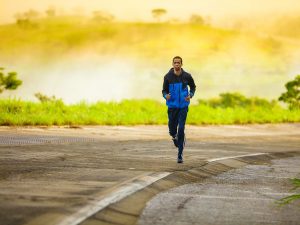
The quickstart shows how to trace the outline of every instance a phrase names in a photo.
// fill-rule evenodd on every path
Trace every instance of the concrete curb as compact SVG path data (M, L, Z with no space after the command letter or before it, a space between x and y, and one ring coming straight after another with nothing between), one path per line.
M137 224L140 215L149 200L157 194L166 190L186 184L197 182L201 182L210 177L215 176L224 172L251 164L253 165L270 164L271 160L291 157L300 155L300 152L278 152L276 153L262 153L232 157L222 158L211 160L199 167L184 171L176 171L144 188L117 202L109 205L81 223L81 225L104 224L109 225L122 224L127 225Z

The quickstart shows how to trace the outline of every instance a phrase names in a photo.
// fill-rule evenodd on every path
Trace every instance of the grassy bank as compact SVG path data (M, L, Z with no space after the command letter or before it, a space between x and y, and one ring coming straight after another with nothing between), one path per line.
M0 125L11 125L15 126L34 125L124 125L153 124L167 124L167 109L164 104L151 100L124 100L121 102L99 102L91 104L83 102L77 104L67 105L60 101L56 101L40 103L9 99L11 100L0 100ZM201 125L202 124L238 124L263 123L300 122L300 111L284 109L277 104L264 105L253 102L246 105L229 106L212 104L208 101L201 101L196 105L192 105L189 110L187 124Z

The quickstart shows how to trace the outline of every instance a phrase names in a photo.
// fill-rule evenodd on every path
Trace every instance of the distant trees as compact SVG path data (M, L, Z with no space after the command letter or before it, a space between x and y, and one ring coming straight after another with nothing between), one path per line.
M52 18L50 17L55 17L56 15L56 11L55 7L52 6L48 7L48 8L45 12L48 18L49 17Z
M111 14L110 13L99 10L95 11L93 13L93 20L97 22L103 23L104 21L104 23L107 22L112 22L114 18L115 17Z
M31 9L23 13L17 13L15 16L17 25L23 28L31 28L36 27L36 25L33 21L39 17L40 15L38 11Z
M203 25L209 25L210 23L210 17L206 17L204 18L203 16L196 14L192 14L189 18L187 22L192 24ZM163 17L167 14L167 10L163 8L155 8L154 10L153 8L151 12L153 17L157 22L161 22L162 17ZM180 19L176 18L172 18L174 19L170 19L169 22L173 22L176 23L180 22Z
M58 12L56 8L52 6L51 6L46 9L44 13L41 13L35 10L31 9L25 12L19 13L18 12L15 16L17 25L22 28L34 28L38 26L38 24L34 21L40 17L49 18L53 18L61 16L68 16L66 15L58 14ZM104 11L98 10L92 12L92 20L98 22L103 23L107 22L111 22L116 18L111 13ZM84 12L83 8L79 7L73 9L73 12L72 16L83 16Z
M161 21L161 17L165 15L167 12L167 10L162 8L157 8L152 10L152 14L153 18L157 20L157 22L160 22Z
M19 27L26 28L35 28L37 27L37 23L33 22L37 19L42 16L43 13L41 13L33 9L30 9L30 10L20 13L15 14L16 22L16 23ZM45 11L46 16L49 18L55 17L57 13L55 7L51 6Z
M33 9L31 9L23 13L24 17L28 18L29 20L33 20L38 18L40 14L39 13L39 12Z
M285 84L285 86L287 90L284 94L283 92L279 98L279 101L282 101L288 104L290 109L300 109L300 75L297 75L294 80L290 81Z
M8 72L7 75L5 75L4 70L5 69L1 67L0 70L0 93L1 93L5 90L14 90L18 88L22 83L22 81L17 79L17 73L15 72Z
M204 19L201 15L194 14L190 16L189 22L191 23L203 25L205 24L205 20Z
M189 23L201 25L210 25L211 21L211 18L208 16L204 17L200 15L196 14L192 14L189 19Z
M22 13L17 13L15 16L17 25L23 28L36 28L39 24L35 20L39 18L50 18L68 16L65 14L61 12L63 11L58 11L54 6L50 6L43 12L39 12L33 9L27 11ZM198 14L192 14L186 22L181 19L176 17L174 18L170 18L169 20L165 20L166 22L175 23L187 23L201 25L210 25L210 17L204 17ZM115 20L115 16L110 13L106 11L101 10L97 10L92 12L91 19L96 22L105 23L111 22ZM157 22L161 22L163 17L167 14L167 10L163 8L155 8L151 10L152 16ZM73 16L84 16L84 9L80 7L73 8Z

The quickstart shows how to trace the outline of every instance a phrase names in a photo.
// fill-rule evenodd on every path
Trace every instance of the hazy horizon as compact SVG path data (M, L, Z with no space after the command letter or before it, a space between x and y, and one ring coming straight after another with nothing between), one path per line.
M175 55L181 55L184 59L184 69L192 73L198 88L195 99L213 97L223 92L240 92L248 96L254 95L270 99L277 98L284 90L284 84L300 72L300 31L299 20L300 4L294 0L279 1L263 0L242 1L228 0L213 0L209 1L187 0L184 5L180 0L149 0L141 2L137 0L127 0L126 4L116 0L93 0L89 1L77 0L71 1L43 0L13 1L0 0L0 23L15 23L10 26L0 26L0 66L5 68L7 72L16 70L23 81L22 86L15 91L5 91L0 97L19 97L30 100L35 99L34 93L41 92L49 96L54 95L69 103L81 101L114 100L121 100L125 98L151 98L163 101L161 95L162 77L171 66L171 58ZM116 21L133 20L143 22L138 24L134 23L103 23L96 18L66 17L46 18L45 10L54 5L57 13L68 15L75 13L92 17L92 11L101 10L111 13L116 17ZM187 22L190 15L195 14L203 16L206 22L211 16L211 26L203 26L191 23L143 23L154 20L151 14L152 8L163 8L168 11L162 21L176 18ZM23 13L31 9L43 12L44 20L37 20L27 24L16 23L15 13Z
M4 0L0 0L0 24L14 22L14 14L33 9L43 13L50 6L54 6L57 10L68 14L74 12L79 12L84 15L88 15L97 10L101 10L109 12L114 15L117 20L138 21L149 21L153 20L151 13L152 8L163 8L167 10L166 18L177 18L181 20L186 20L192 14L198 14L207 17L211 17L213 23L220 24L225 23L232 19L244 17L260 17L262 16L271 17L276 15L300 12L300 4L298 0L272 1L274 0L251 0L253 1L243 0L238 1L232 0L213 0L209 1L199 0L187 0L184 5L181 0L148 0L142 2L138 0L127 0L126 2L119 0L91 0L87 1L83 0L61 1L57 0L29 0L25 1L15 0L10 1Z

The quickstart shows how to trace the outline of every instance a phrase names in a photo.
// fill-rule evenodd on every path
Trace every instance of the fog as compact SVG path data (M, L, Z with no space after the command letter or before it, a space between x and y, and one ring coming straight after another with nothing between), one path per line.
M154 99L163 102L161 93L163 77L171 67L171 59L173 55L168 58L163 62L156 64L152 60L146 61L115 56L102 56L89 52L81 52L79 55L65 56L58 60L47 64L38 65L34 58L30 57L23 61L16 61L12 64L6 63L7 67L11 70L20 71L19 76L23 83L16 91L5 91L1 96L2 99L8 97L26 100L37 101L34 94L39 92L48 96L54 96L62 99L67 103L76 103L83 101L91 103L98 101L119 101L125 99L141 99L145 98ZM274 68L264 65L260 62L246 62L238 58L232 61L226 61L226 57L218 55L203 60L197 64L191 64L187 58L184 58L184 64L183 68L193 75L197 88L195 99L216 97L223 92L239 92L247 96L256 96L271 99L276 99L284 90L284 84L295 77L295 75L300 73L300 65L298 60L300 56L300 50L293 55L286 64ZM242 57L239 53L236 57Z
M17 98L37 101L33 94L40 93L62 99L67 103L106 101L119 101L123 99L135 99L148 98L163 101L161 94L163 77L171 67L171 59L176 55L182 56L184 60L183 68L192 74L197 86L195 99L216 97L223 92L239 92L245 95L276 99L285 89L284 84L300 73L300 19L293 12L298 9L297 1L259 1L261 4L255 4L256 0L252 1L215 1L198 1L190 0L190 4L182 5L180 1L147 1L142 3L132 0L123 8L112 4L113 1L91 1L83 6L83 1L40 1L30 0L25 2L7 1L0 0L3 21L11 17L13 24L0 26L0 67L5 67L5 72L16 71L23 83L16 91L3 91L1 98ZM33 21L33 27L17 27L13 13L34 9L44 12L50 4L65 10L62 15L67 16L57 19L41 17ZM119 22L123 19L153 21L150 11L154 6L168 9L167 17L159 24L142 22L139 24ZM107 24L91 22L91 11L99 8L113 12L119 21ZM190 25L184 20L194 12L211 17L212 23L201 28ZM186 24L179 27L178 31L173 29L173 24L165 21L177 16L177 9L183 10L181 23ZM74 21L73 17L67 18L75 7L82 7L89 16L81 16ZM136 4L133 9L131 4Z
M99 56L90 52L88 53L81 53L77 56L66 56L61 60L56 61L49 64L36 65L34 58L29 58L23 61L17 61L12 64L6 62L7 68L12 69L9 71L22 71L18 77L24 82L16 91L6 91L1 95L2 99L7 97L34 101L38 101L34 96L35 93L40 93L62 99L65 103L76 103L83 101L91 103L98 101L119 101L123 99L132 99L150 98L159 100L161 96L161 76L155 76L160 72L153 68L140 68L137 61L124 58Z
M0 0L0 23L12 22L13 18L16 13L32 9L40 11L45 11L49 6L53 6L62 11L68 13L76 11L80 11L85 14L89 14L93 11L98 10L108 11L115 15L116 18L120 20L135 20L150 21L153 19L150 11L154 8L163 8L167 9L169 18L187 19L192 14L199 14L205 16L210 16L214 22L224 25L224 22L241 17L247 16L252 17L258 15L265 15L265 18L274 16L274 14L289 14L299 12L300 8L299 0L250 0L238 0L240 1L232 0L188 0L183 2L180 0L146 0L142 1L138 0L91 0L87 1L83 0L62 1L58 0L28 0L24 1L20 0Z

